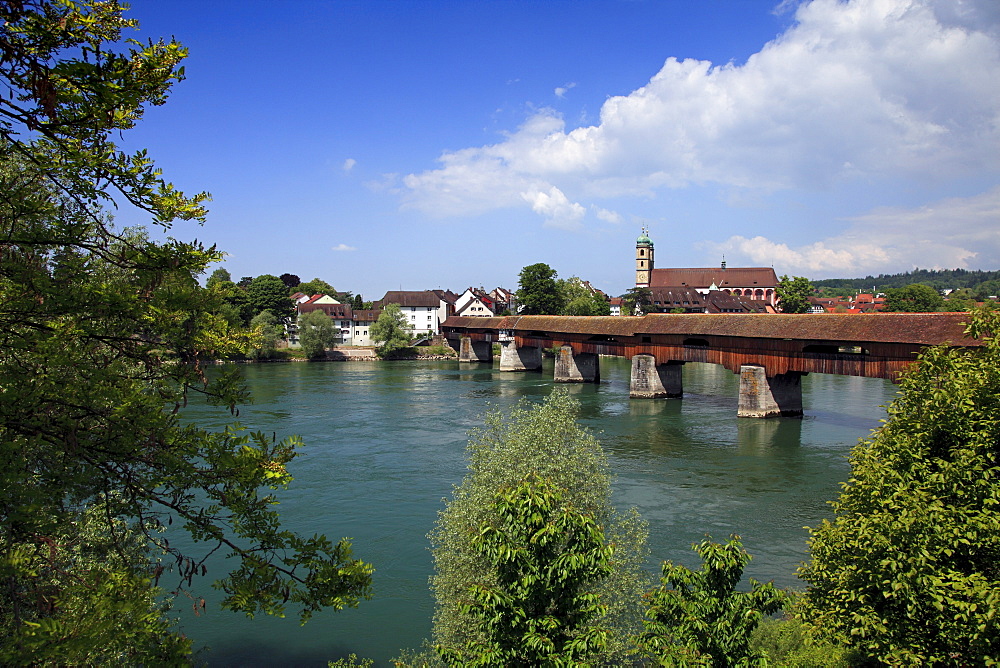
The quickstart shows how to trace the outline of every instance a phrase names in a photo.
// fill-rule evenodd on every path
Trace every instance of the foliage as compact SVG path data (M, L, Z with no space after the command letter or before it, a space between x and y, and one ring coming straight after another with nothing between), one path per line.
M621 297L623 301L621 311L623 315L634 315L638 309L643 315L653 311L652 292L649 288L643 287L629 288Z
M333 347L339 332L328 315L322 309L316 309L298 317L299 340L302 351L308 358L313 359L324 357L326 349Z
M206 289L212 290L214 288L218 285L224 283L231 283L231 274L225 269L220 267L220 268L215 269L206 281L205 285Z
M778 300L778 306L782 313L799 314L808 312L810 308L809 297L813 296L814 288L807 278L797 276L790 278L786 275L782 275L776 288L776 293Z
M119 519L106 520L107 504L97 500L90 508L73 516L73 521L60 523L57 529L35 545L13 542L9 533L0 534L0 549L5 556L0 565L0 662L4 665L36 665L38 657L57 657L59 665L181 664L191 649L191 642L172 629L164 607L157 603L158 589L149 585L154 573L148 568L144 537Z
M296 288L301 282L300 276L288 273L282 273L279 277L283 284L289 289L289 293L296 292Z
M331 296L335 296L336 292L335 288L325 281L315 278L310 281L301 283L294 290L310 296L318 294L325 294Z
M778 619L764 619L753 632L751 639L751 648L758 654L765 658L768 666L795 668L845 668L860 665L858 658L846 648L814 637L808 626L796 617L786 617Z
M246 295L253 312L258 313L265 310L271 311L281 322L287 322L294 314L294 306L288 295L288 290L282 281L276 276L265 274L254 278L246 289Z
M154 594L148 576L157 572L156 552L175 568L176 588L189 587L195 574L205 574L208 555L221 549L233 570L216 582L225 593L224 607L248 613L283 614L288 603L299 608L304 619L319 608L352 605L369 593L371 567L351 557L349 542L334 544L321 535L306 539L281 528L272 493L292 480L286 467L296 453L298 439L281 441L234 426L212 432L180 419L179 411L195 393L231 410L247 398L235 370L207 379L201 360L240 353L250 342L214 311L220 301L195 280L222 254L198 243L154 242L141 230L116 230L98 206L112 199L132 204L165 229L176 219L203 219L205 194L187 197L166 181L143 150L131 155L117 150L112 137L133 125L148 104L162 104L171 84L183 76L178 64L186 52L178 43L122 43L120 31L133 25L116 2L31 1L0 4L0 74L7 92L0 99L0 300L0 562L6 595L30 589L43 574L36 556L70 541L102 565L108 576L73 560L50 601L79 600L79 609L114 616L119 609L131 630L119 635L133 657L164 628L159 614L141 606ZM0 635L3 656L18 656L33 623L59 632L60 614L72 610L57 608L3 607L4 623L10 631ZM72 644L98 651L107 640L107 624L74 623ZM39 664L65 664L56 635L19 659ZM194 546L182 550L158 531L171 522L194 538ZM74 522L101 503L93 532L76 533ZM134 535L142 541L141 558L126 566L115 557L128 554ZM57 549L54 559L73 558Z
M352 653L345 658L328 662L328 668L372 668L374 665L374 661L366 658L359 659L356 655Z
M586 629L599 628L609 630L607 648L594 660L596 664L624 661L631 646L630 637L639 630L641 593L649 587L648 578L643 572L646 528L635 512L619 513L612 507L608 463L597 440L574 422L580 407L563 391L556 391L534 408L523 402L510 411L493 410L484 418L484 427L473 431L468 446L469 472L439 515L435 528L430 532L436 571L430 582L437 602L433 628L433 643L447 652L460 652L468 645L487 642L490 628L464 608L472 585L495 587L498 583L498 563L484 557L474 547L470 528L499 523L495 500L499 491L517 486L532 474L565 491L564 502L593 517L615 549L611 574L599 581L595 589L608 611L587 623Z
M544 263L537 263L523 267L519 275L519 287L517 293L517 301L520 306L519 313L525 315L558 315L563 309L563 295L556 280L557 272Z
M485 631L483 641L474 640L464 648L442 648L442 656L449 664L475 666L530 666L579 664L604 648L608 631L588 623L606 611L594 589L595 584L610 574L614 548L606 543L603 531L592 515L575 508L565 498L567 493L532 474L521 485L498 492L492 511L495 517L483 523L471 539L471 548L475 557L496 567L496 582L489 584L475 584L470 588L469 600L461 605L462 612L475 618Z
M967 334L986 341L981 349L933 348L921 353L918 364L902 379L900 396L888 407L889 420L869 439L861 441L851 454L852 475L834 506L836 517L811 531L810 560L799 571L809 585L802 609L806 619L829 638L860 649L875 660L894 665L941 664L956 665L987 665L1000 654L1000 502L1000 340L1000 314L986 310L973 313Z
M886 291L885 304L883 310L887 312L935 312L945 303L938 291L928 286L920 284L912 284L902 288L890 289Z
M231 327L239 327L248 326L256 313L247 295L246 290L229 281L219 281L212 284L209 290L216 299L216 303L212 308L212 312L225 319Z
M376 322L371 325L369 332L371 341L375 344L376 354L380 357L387 357L396 351L409 346L410 338L407 328L408 324L398 304L386 304L382 310Z
M843 295L854 294L859 290L866 292L883 292L891 288L900 288L915 283L927 285L939 291L948 289L971 288L977 293L998 295L1000 286L1000 271L987 271L960 269L929 270L916 268L912 271L898 274L883 274L852 279L827 279L812 281L817 288L830 288ZM994 285L991 293L989 284Z
M276 355L278 343L284 338L284 328L271 311L265 310L260 313L251 320L250 327L258 336L256 344L248 351L251 358L259 360L273 359Z
M562 297L563 305L561 315L580 316L605 316L610 315L610 306L605 298L585 285L583 281L576 276L565 280L560 279L557 281Z
M353 298L351 304L353 309L358 310L365 310L366 308L370 308L370 306L366 306L361 294L356 294Z
M647 618L644 622L645 629L638 639L639 645L664 664L719 666L765 666L766 660L750 648L751 635L763 618L779 610L785 601L785 594L770 583L764 584L750 578L750 592L736 592L744 567L752 558L743 548L738 536L733 536L723 545L706 539L692 547L703 560L702 569L696 572L668 561L663 563L661 585L648 594Z

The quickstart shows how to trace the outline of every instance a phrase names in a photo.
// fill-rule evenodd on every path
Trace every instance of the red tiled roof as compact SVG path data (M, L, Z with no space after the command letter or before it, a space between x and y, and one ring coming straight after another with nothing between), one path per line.
M708 287L714 283L720 289L727 287L748 287L775 288L778 282L776 275L773 268L717 268L656 268L651 271L650 287Z

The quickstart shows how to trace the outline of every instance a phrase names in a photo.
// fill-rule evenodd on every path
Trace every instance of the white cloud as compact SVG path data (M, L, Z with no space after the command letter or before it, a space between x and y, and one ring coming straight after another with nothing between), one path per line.
M993 268L1000 265L1000 186L976 196L965 198L948 198L929 205L915 208L882 207L852 219L850 228L840 235L795 248L762 236L750 238L736 235L721 243L701 245L714 252L724 252L735 264L746 263L775 267L780 273L802 274L817 278L827 276L845 277L908 270L915 268Z
M567 229L575 229L586 213L586 209L578 203L572 202L557 188L553 186L547 192L537 191L525 192L521 194L522 198L531 204L531 209L546 219L546 225Z
M997 37L997 10L991 0L967 0L957 6L953 0L817 0L799 5L794 25L740 65L670 58L647 84L628 95L609 98L601 108L599 124L568 129L559 113L544 108L497 144L445 152L438 168L404 177L404 205L438 216L470 215L528 204L549 223L558 201L540 203L539 194L557 193L581 209L570 208L568 218L581 225L592 199L632 195L651 196L661 189L703 184L768 191L790 188L826 188L836 184L870 182L889 175L918 182L944 183L1000 170L1000 48ZM823 263L824 249L815 248L813 262Z
M356 251L356 248L343 243L337 245L332 247L331 250L336 251Z
M563 86L558 87L554 89L554 94L559 98L565 98L567 92L576 86L576 83L568 83Z
M352 171L356 164L356 160L352 158L347 158L342 165L342 169L346 172Z
M602 221L617 225L623 223L623 217L617 212L596 206L592 206L595 216Z

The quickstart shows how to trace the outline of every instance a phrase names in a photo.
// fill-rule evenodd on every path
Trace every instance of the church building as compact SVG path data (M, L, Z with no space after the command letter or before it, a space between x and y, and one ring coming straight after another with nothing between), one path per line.
M694 312L774 312L777 301L776 290L778 279L772 267L728 268L724 259L717 268L656 268L654 264L654 245L644 228L636 243L636 287L649 287L657 310L668 311L678 307Z

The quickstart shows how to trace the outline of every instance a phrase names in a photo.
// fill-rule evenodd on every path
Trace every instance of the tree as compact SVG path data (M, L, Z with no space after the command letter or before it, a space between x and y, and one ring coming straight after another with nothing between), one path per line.
M261 360L273 359L276 353L278 344L284 337L284 328L271 311L266 310L261 312L251 320L250 326L259 337L254 346L249 350L250 357Z
M470 600L470 587L496 588L501 585L500 563L474 546L480 527L505 525L498 511L497 495L535 476L563 495L562 503L589 517L604 530L607 542L616 546L609 575L597 578L591 590L607 610L582 624L581 634L597 628L608 631L606 647L592 661L606 666L625 660L631 648L630 637L639 630L640 596L650 586L642 568L645 557L645 526L634 510L624 513L616 511L611 502L610 477L607 460L596 438L574 422L580 406L563 391L555 392L534 408L523 402L511 411L494 410L485 417L484 428L472 431L468 447L469 472L439 515L430 537L435 566L431 584L436 600L433 628L433 643L447 653L466 654L466 648L489 643L493 627L464 607Z
M206 281L205 288L211 290L221 283L231 283L231 275L225 268L216 268Z
M778 306L782 313L799 314L808 312L810 308L809 297L813 296L813 286L807 278L797 276L790 278L786 275L782 275L776 288L776 292L778 300Z
M279 276L279 278L282 282L290 291L294 292L301 281L300 277L296 275L288 273L284 273Z
M751 651L750 642L754 630L765 617L780 610L785 601L785 595L771 583L763 584L750 578L750 592L737 592L744 568L751 558L743 548L738 536L733 536L726 544L719 544L707 539L692 547L704 562L698 573L669 561L662 564L661 585L649 593L645 630L639 637L639 644L663 665L740 666L767 666L767 660Z
M517 292L517 300L520 305L519 313L526 315L556 315L561 312L563 305L563 297L556 280L557 272L542 262L523 267L519 275L519 288Z
M265 310L271 311L278 319L284 322L291 318L293 314L293 304L289 298L287 286L277 277L269 274L264 274L254 278L246 290L248 300L254 312L259 313Z
M623 301L622 308L622 313L626 315L633 315L638 311L642 314L646 314L652 311L653 307L652 300L652 293L650 289L645 287L629 288L621 297Z
M558 280L559 290L562 295L563 307L561 311L561 315L584 316L593 316L610 315L610 306L605 298L586 286L582 280L577 277L572 277L565 280Z
M398 304L387 304L383 308L377 320L370 328L370 338L376 347L376 354L380 357L385 357L401 349L407 348L410 343L410 336L407 330L408 324Z
M351 306L355 310L364 310L366 307L361 294L356 294L353 298Z
M900 383L900 395L888 408L888 419L870 438L859 443L851 454L851 476L834 506L835 518L811 530L809 561L799 571L808 585L802 614L818 631L887 665L988 665L1000 655L1000 536L1000 339L1000 315L986 310L973 312L967 334L983 340L984 347L968 349L938 347L925 350Z
M337 337L338 332L331 319L324 311L317 309L300 316L298 320L299 338L302 351L311 359L323 357L327 348L333 347Z
M152 580L170 576L173 590L189 587L194 574L206 572L208 555L220 549L230 555L228 575L220 573L215 583L225 594L223 607L248 613L282 614L290 604L305 618L320 608L354 605L370 591L371 567L351 557L349 542L332 543L323 536L305 538L283 529L274 508L275 492L292 481L286 466L296 454L298 439L280 441L233 425L213 431L181 419L179 411L195 393L231 410L247 398L236 370L226 370L207 381L202 360L239 353L249 342L212 311L219 300L196 281L222 254L195 242L152 241L143 230L116 230L99 205L113 199L133 204L166 230L174 220L204 219L206 194L187 197L165 180L143 150L131 155L117 149L112 137L132 127L148 104L162 104L172 83L181 78L184 48L176 42L123 43L120 30L134 26L116 2L32 1L0 4L0 75L7 93L0 97L0 357L0 562L3 596L42 590L48 602L73 601L73 645L99 651L108 636L114 599L126 604L125 663L162 663L142 638L164 637L161 615L142 606L156 596ZM5 632L0 634L0 656L41 664L65 664L63 608L14 605L0 605ZM167 542L159 530L171 522L194 540ZM94 520L93 530L76 531L81 515ZM41 562L60 569L58 579L38 567ZM134 535L142 541L142 550L129 552ZM164 575L157 554L175 571Z
M475 556L496 566L497 577L494 585L475 584L470 589L470 602L462 604L462 611L476 619L485 631L483 641L474 640L463 649L441 648L442 657L449 663L465 666L530 666L578 664L605 648L608 631L589 622L607 612L595 590L596 584L611 574L614 545L607 544L602 528L591 515L576 508L567 500L565 491L532 474L521 485L498 492L492 511L495 518L484 523L472 539L471 546Z
M331 296L336 296L336 289L328 283L318 278L315 278L310 281L301 283L296 287L296 291L301 292L310 296L318 294L325 294Z
M887 290L884 308L885 312L935 312L942 306L944 301L938 291L926 285L920 284L911 284L904 287Z

